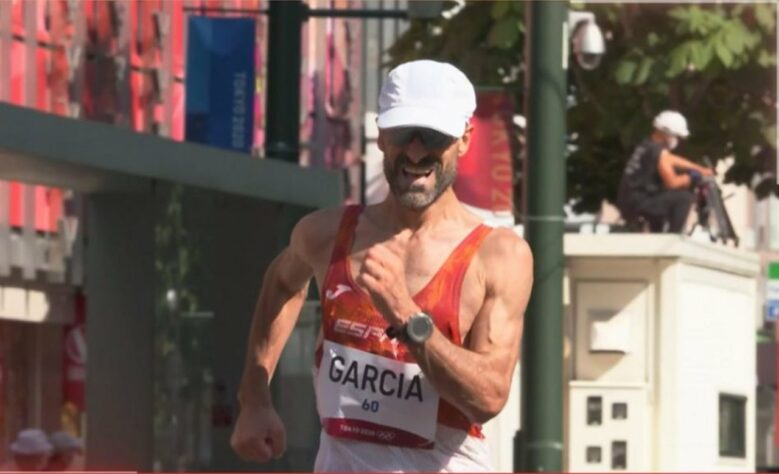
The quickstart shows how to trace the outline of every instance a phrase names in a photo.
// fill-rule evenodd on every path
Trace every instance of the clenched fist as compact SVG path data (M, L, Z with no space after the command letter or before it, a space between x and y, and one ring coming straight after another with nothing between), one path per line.
M247 461L267 462L272 458L280 458L286 449L286 435L285 428L276 411L271 407L250 407L241 408L230 442L232 448L241 458Z
M398 327L405 323L406 318L419 311L410 295L406 284L405 267L405 256L401 249L388 243L377 243L368 250L362 266L356 279L358 284L367 289L376 307L391 326Z

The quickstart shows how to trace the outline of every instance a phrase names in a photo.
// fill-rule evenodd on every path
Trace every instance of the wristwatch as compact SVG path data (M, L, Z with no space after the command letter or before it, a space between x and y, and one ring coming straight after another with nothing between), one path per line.
M423 312L418 312L411 316L407 322L402 326L398 328L393 327L389 327L386 331L387 336L392 339L397 338L404 342L411 342L421 344L425 342L432 334L434 326L434 322L430 316Z

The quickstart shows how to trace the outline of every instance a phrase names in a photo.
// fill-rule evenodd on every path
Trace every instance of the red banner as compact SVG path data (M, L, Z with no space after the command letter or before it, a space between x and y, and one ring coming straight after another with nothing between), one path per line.
M508 95L502 91L478 91L477 96L477 107L472 122L474 127L468 152L460 159L457 179L454 185L455 193L462 202L471 206L491 211L511 211L513 207L513 178L512 155L510 140L513 106Z

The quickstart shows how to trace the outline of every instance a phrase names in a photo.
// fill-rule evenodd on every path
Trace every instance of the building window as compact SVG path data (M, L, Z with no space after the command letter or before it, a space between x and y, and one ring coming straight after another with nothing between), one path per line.
M627 441L613 441L611 451L611 468L614 470L623 470L627 469Z
M617 420L623 420L628 418L628 408L627 403L623 402L617 402L612 404L612 419Z
M719 455L725 457L729 457L746 458L746 397L742 396L726 394L720 394L719 399Z
M602 459L602 451L600 446L587 446L586 451L586 462L590 464L600 464Z
M598 396L589 396L586 403L587 425L602 425L602 397Z

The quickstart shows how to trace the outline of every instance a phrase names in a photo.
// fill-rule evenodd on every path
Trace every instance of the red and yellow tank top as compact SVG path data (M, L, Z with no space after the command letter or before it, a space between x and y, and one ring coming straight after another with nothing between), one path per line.
M363 206L349 206L344 211L321 293L323 342L316 351L317 383L317 403L323 429L332 436L406 447L432 448L435 423L465 431L471 436L482 437L481 427L470 422L463 413L437 395L404 344L386 337L387 323L373 304L369 295L355 283L350 266L350 256L356 226ZM438 329L453 343L462 346L462 339L459 326L460 293L464 276L473 257L492 228L480 224L458 245L426 286L412 297L416 304L432 317Z

